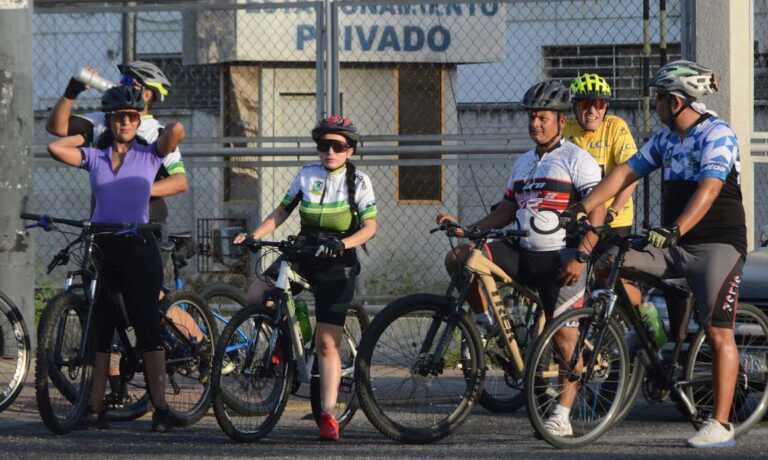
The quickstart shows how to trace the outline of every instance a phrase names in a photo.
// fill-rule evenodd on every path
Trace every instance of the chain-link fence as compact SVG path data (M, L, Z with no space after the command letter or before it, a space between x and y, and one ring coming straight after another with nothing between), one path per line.
M752 156L754 163L755 219L756 241L760 242L762 232L768 234L762 231L763 226L768 226L768 147L768 86L768 2L764 0L753 0L754 24L753 30L754 34L754 128L755 134L752 140Z
M88 63L113 82L120 78L116 67L125 57L155 62L174 83L166 102L153 104L152 112L163 121L181 120L189 134L182 148L191 186L187 193L169 199L170 230L194 230L198 239L227 237L240 226L252 228L278 204L300 164L315 159L308 135L318 116L336 111L352 118L365 136L357 162L373 179L381 229L363 259L365 293L371 296L445 287L442 259L448 247L446 238L427 233L438 210L455 213L468 223L482 216L501 196L515 155L532 147L519 101L528 86L546 77L568 81L583 72L597 72L606 77L617 95L610 109L628 122L639 144L655 122L643 108L643 81L665 59L675 59L682 54L680 3L667 0L665 12L658 11L659 2L649 2L647 44L643 32L643 2L628 0L548 0L517 2L401 1L270 2L244 1L144 2L129 8L122 2L81 3L38 2L34 22L36 142L40 156L46 141L45 119L75 69ZM31 210L72 217L87 217L89 208L87 176L80 171L68 170L41 159L36 165ZM201 270L223 269L236 264L226 258L227 244L218 242ZM638 223L649 208L651 222L658 221L658 177L651 178L647 208L638 204ZM98 110L99 93L90 90L76 100L76 111ZM38 259L48 257L63 242L44 236L38 238ZM275 237L297 232L297 220L294 216ZM225 219L209 228L202 219ZM642 186L636 196L644 201Z

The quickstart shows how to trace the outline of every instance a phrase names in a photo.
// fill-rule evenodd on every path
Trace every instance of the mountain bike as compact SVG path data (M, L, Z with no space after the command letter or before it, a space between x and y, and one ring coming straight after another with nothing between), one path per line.
M0 291L0 411L4 410L12 404L21 392L28 372L31 358L30 338L26 324L21 313L9 297Z
M528 232L517 230L464 230L465 236L472 242L473 251L461 270L455 272L445 295L415 294L394 301L378 314L364 334L359 348L355 374L360 405L371 423L384 434L394 440L409 443L424 443L436 441L450 434L466 420L477 400L503 405L506 411L521 407L525 401L521 391L528 349L543 326L545 319L538 297L529 289L512 279L500 268L483 256L480 250L488 239L517 238L526 236ZM490 300L489 305L495 319L496 329L482 337L466 302L475 280L479 281ZM453 249L453 235L458 226L454 224L444 224L430 232L442 231L446 233ZM496 382L483 392L483 380L491 372Z
M296 316L295 300L292 288L311 290L311 284L292 269L289 261L301 256L314 254L317 249L301 236L281 241L248 241L244 243L252 252L264 248L274 248L283 255L274 289L268 296L275 305L251 305L239 311L227 324L217 344L214 356L212 379L214 387L214 411L220 427L232 439L239 442L256 441L269 434L279 420L286 406L288 397L301 383L310 384L311 407L315 421L319 420L321 412L321 392L314 347L314 332L310 338L303 335ZM336 409L341 430L350 422L358 407L354 390L354 360L360 335L368 324L368 317L361 305L351 305L348 311L342 339L341 354L342 367L338 401Z
M702 329L688 342L688 318L694 304L693 297L688 295L683 319L674 333L675 345L670 357L663 356L660 348L650 336L637 310L631 306L619 277L639 280L652 286L661 282L648 275L622 269L626 253L631 249L642 249L647 243L647 237L642 235L619 236L608 226L592 226L585 221L576 225L583 231L593 231L608 239L619 248L610 269L606 289L593 289L585 308L569 312L550 322L540 336L532 351L525 378L528 415L537 434L555 447L566 448L582 446L594 441L614 425L630 386L630 354L625 338L625 327L616 320L615 310L621 310L637 338L640 348L634 354L641 356L645 363L634 372L642 374L643 393L654 400L672 399L685 411L694 427L700 428L712 413L712 354L705 342L705 333ZM740 358L736 392L730 416L737 436L743 434L762 418L768 407L766 348L768 344L768 318L756 308L743 304L737 311L734 331ZM566 385L576 388L576 399L571 409L572 436L557 436L545 429L544 422L552 413ZM557 344L558 334L565 330L576 331L575 347L569 352ZM689 346L687 359L681 359L684 346Z
M157 224L122 224L95 225L87 221L54 218L32 214L21 214L23 219L32 220L42 229L76 236L53 259L48 266L49 273L58 266L68 264L71 257L77 262L78 269L67 273L64 291L50 300L42 314L38 330L39 338L35 376L36 399L42 420L52 432L65 435L78 424L86 410L92 380L93 338L92 326L93 310L99 280L97 235L116 235L141 237L142 232L159 229ZM210 350L218 332L204 302L192 293L179 292L164 299L161 308L175 305L184 308L206 334L204 342L193 341L188 332L162 316L162 344L166 354L166 370L168 378L166 397L175 418L185 425L193 423L203 416L210 405L210 384L205 367L210 367L210 352L206 356L205 349ZM123 307L123 325L117 332L119 338L121 378L130 383L143 369L142 356L134 349L135 337ZM58 224L81 229L79 233L66 232L59 229ZM146 386L136 386L146 393Z

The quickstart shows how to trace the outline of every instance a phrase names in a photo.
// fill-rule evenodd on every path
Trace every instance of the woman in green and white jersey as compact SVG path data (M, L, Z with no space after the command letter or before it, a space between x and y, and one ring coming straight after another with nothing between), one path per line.
M377 230L375 198L370 178L354 166L349 160L355 152L359 137L358 131L349 119L339 116L332 116L321 121L312 131L321 162L304 166L294 178L282 202L250 235L255 240L262 239L280 226L295 208L299 208L301 227L300 234L315 239L320 248L315 255L293 263L293 268L310 282L315 298L315 310L317 325L315 338L321 386L323 411L319 423L321 438L338 441L340 433L334 412L341 376L340 344L347 310L352 300L360 267L355 248L363 245L374 236ZM248 303L263 303L265 292L270 288L268 281L257 279L249 288ZM265 273L267 279L276 277L277 265L273 264ZM235 245L243 242L247 235L242 234L234 239Z

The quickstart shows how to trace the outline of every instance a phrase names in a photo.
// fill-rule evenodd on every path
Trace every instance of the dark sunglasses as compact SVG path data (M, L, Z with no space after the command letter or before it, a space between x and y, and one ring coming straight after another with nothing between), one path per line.
M110 113L112 121L117 122L123 122L126 120L131 123L135 123L139 122L140 118L140 113L132 111L116 111Z
M603 99L580 99L575 102L578 111L583 111L587 110L591 107L595 107L598 110L604 110L608 105L607 101Z
M317 148L318 152L325 153L329 152L331 148L336 152L343 152L352 147L349 143L343 141L335 140L321 140L317 142Z

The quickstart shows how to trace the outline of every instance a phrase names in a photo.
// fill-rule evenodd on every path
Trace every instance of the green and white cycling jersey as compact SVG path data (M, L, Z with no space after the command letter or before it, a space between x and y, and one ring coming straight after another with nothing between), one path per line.
M304 166L294 178L281 204L289 213L298 205L300 216L302 231L319 231L345 233L349 231L352 223L352 213L349 205L346 178L347 166L329 172L320 163ZM377 214L374 192L370 178L363 172L355 170L355 187L354 202L357 206L361 223L366 220L376 218Z
M151 144L157 140L163 127L152 115L142 115L141 121L136 134ZM163 169L160 176L168 176L176 174L186 174L179 148L165 156L163 160ZM93 112L82 115L74 115L89 121L92 125L94 142L108 129L106 122L106 117L104 112Z

